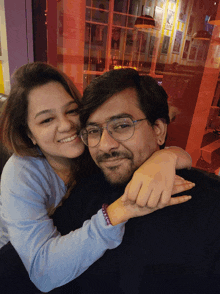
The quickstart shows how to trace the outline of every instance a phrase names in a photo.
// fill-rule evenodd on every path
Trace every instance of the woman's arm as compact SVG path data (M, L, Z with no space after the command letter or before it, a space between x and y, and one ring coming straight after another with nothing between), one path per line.
M183 149L179 147L173 146L169 147L166 147L166 148L159 151L155 152L157 154L161 153L163 154L167 154L168 152L172 152L170 153L178 158L176 160L176 164L175 168L177 169L181 169L186 168L190 169L192 165L192 160L190 155Z
M47 204L48 200L53 193L54 188L57 183L53 177L46 181L42 172L43 167L36 173L35 166L31 168L25 166L21 166L20 171L16 173L16 168L11 162L11 167L7 163L3 172L1 181L2 195L2 216L7 225L11 242L19 255L27 270L31 280L41 291L46 292L63 285L71 281L77 277L99 258L104 254L107 249L111 249L116 247L121 243L124 232L124 223L114 227L107 225L101 209L89 220L84 222L82 227L63 236L59 233L53 223L53 220L48 217L47 210ZM76 196L78 198L81 194Z

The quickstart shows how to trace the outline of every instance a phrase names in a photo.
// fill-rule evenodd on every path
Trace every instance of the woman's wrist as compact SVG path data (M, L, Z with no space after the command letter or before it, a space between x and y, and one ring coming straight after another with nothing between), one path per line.
M150 158L148 160L155 164L159 164L162 165L168 163L173 162L175 168L176 168L178 157L176 153L171 150L169 149L171 148L165 148L167 149L162 149L154 152Z
M119 199L118 199L106 208L106 210L108 217L110 221L113 226L117 225L126 221L130 218L127 211L125 206L123 202L120 197Z
M190 155L183 149L179 147L173 146L172 146L164 149L165 152L169 152L176 156L177 160L176 161L176 169L181 169L186 168L190 169L192 166L192 159Z
M102 207L102 212L105 219L107 225L112 225L112 224L107 211L108 205L109 204L103 204Z

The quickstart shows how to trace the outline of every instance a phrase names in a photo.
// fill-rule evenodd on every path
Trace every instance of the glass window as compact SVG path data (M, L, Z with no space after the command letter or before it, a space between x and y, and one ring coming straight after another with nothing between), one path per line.
M178 116L172 114L172 123L169 127L168 145L176 145L186 149L191 154L198 152L200 157L201 153L205 162L208 157L199 150L210 143L206 139L220 134L219 104L219 85L216 89L216 85L220 80L219 74L220 62L220 27L209 25L209 17L217 11L219 1L189 0L117 0L113 1L101 0L86 0L85 15L85 25L78 20L80 31L77 43L74 38L78 37L74 23L78 16L75 11L64 13L63 8L64 0L60 0L57 5L58 9L58 62L58 67L66 70L69 75L74 77L75 71L82 59L80 50L84 50L84 64L82 64L83 80L83 87L89 84L93 78L113 68L128 67L134 67L142 74L149 74L162 84L168 95L169 104L177 110ZM135 28L136 20L141 16L150 15L155 21L156 26L151 28L148 26ZM200 121L199 125L192 124L196 113L198 122ZM197 164L198 158L192 160L196 160L195 166L201 166L201 160ZM199 103L202 111L195 110ZM81 44L73 49L75 43ZM200 31L200 37L194 34ZM183 131L179 137L179 130ZM204 36L209 37L205 41ZM73 5L74 1L69 1ZM173 139L177 137L177 142Z
M114 3L114 11L118 12L127 13L128 1L120 0L115 0Z

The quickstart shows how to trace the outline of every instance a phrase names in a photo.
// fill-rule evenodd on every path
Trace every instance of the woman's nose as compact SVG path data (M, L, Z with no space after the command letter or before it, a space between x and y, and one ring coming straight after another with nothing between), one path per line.
M58 131L61 132L66 132L70 130L71 130L72 126L73 128L74 122L69 119L68 117L64 116L59 119Z

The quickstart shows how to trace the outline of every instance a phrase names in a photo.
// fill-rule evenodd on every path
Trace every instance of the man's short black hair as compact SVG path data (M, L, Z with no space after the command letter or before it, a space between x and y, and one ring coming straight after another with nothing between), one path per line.
M87 121L90 115L106 101L115 94L129 88L132 88L136 90L140 108L143 112L151 125L153 125L157 119L163 119L168 125L170 121L168 113L167 95L163 87L159 86L155 79L147 75L145 76L140 76L138 72L133 69L129 68L125 69L112 70L103 74L99 77L94 79L87 87L84 92L82 100L83 108L80 116L82 127L85 127Z

